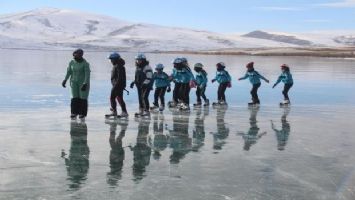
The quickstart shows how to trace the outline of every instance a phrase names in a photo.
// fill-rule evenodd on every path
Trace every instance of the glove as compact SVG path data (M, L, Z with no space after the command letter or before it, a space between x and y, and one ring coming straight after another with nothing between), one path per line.
M167 89L168 94L169 93L171 92L171 88L169 86Z
M135 83L133 81L130 85L130 88L134 89L133 88Z
M66 88L66 80L63 80L62 85L63 88Z
M230 88L232 87L231 81L230 83L229 81L227 87Z
M86 83L82 85L81 90L82 91L86 91L86 90L88 86L88 84Z
M214 83L216 80L217 79L212 79L212 83Z
M268 83L271 81L267 80L265 81Z

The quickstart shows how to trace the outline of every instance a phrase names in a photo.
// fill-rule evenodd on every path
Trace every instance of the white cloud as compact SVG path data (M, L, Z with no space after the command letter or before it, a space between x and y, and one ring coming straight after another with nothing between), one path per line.
M256 9L267 11L300 11L304 9L293 7L286 7L270 6L266 6L262 7L256 7Z
M355 7L355 0L340 0L342 1L333 2L329 3L319 4L320 6L331 7L337 7L342 8L351 7Z

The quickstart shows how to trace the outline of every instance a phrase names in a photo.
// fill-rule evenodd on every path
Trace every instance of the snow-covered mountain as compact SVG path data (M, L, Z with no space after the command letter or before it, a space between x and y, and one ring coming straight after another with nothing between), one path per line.
M277 34L260 31L257 31L242 35L232 34L227 34L173 27L167 27L156 25L124 21L111 17L78 11L50 8L42 8L20 13L4 15L0 16L0 48L22 48L63 49L81 47L88 49L112 49L136 51L190 51L247 48L290 47L321 46L341 46L354 45L354 35L331 35L322 36L327 39L319 40L319 35L301 35Z

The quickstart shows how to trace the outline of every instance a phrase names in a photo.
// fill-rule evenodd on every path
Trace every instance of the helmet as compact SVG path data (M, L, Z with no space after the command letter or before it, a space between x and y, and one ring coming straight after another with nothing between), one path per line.
M254 68L254 62L251 62L247 64L246 67L246 68L250 69Z
M164 69L164 65L160 63L158 64L157 64L155 68L156 70L160 70Z
M120 54L116 52L114 52L110 54L108 58L109 59L117 59L121 58Z
M179 64L183 63L183 59L178 57L179 58L175 58L172 63L175 64Z
M216 64L216 66L221 68L225 68L225 63L224 62L220 62Z
M188 62L187 59L188 58L182 57L181 59L183 63L187 63Z
M194 68L203 68L203 64L201 63L196 63L194 66Z
M146 56L142 53L140 53L134 58L137 60L146 60Z

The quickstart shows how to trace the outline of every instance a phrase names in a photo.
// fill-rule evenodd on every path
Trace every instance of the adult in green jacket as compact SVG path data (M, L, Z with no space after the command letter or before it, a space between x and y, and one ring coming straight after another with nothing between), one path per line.
M78 115L80 119L84 119L87 115L88 107L88 99L90 87L90 66L88 62L82 57L84 53L82 49L78 49L73 52L73 60L70 61L65 78L62 83L62 85L65 89L67 80L70 79L71 93L72 97L71 102L71 118L75 120Z

